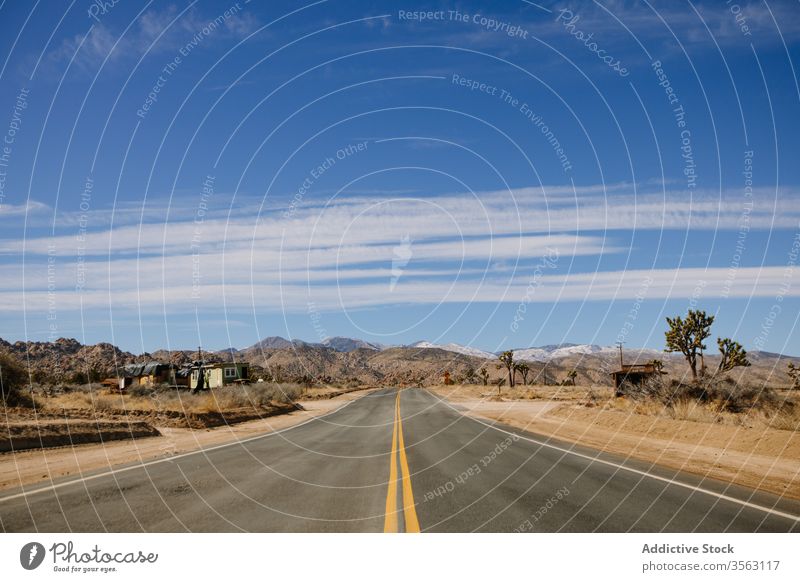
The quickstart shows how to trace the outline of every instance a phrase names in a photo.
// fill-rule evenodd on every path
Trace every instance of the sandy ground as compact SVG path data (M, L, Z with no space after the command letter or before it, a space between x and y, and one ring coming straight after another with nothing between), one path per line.
M434 393L446 398L464 413L487 420L495 420L531 432L705 476L800 499L800 433L766 428L751 428L657 417L596 408L585 408L569 402L585 394L587 389L571 388L551 389L552 393L539 400L520 400L496 401L496 393L483 387L466 387L462 390L451 387L433 388Z
M109 469L121 465L146 461L240 440L290 427L332 411L343 405L364 395L368 391L359 391L341 395L334 398L302 402L305 410L232 425L202 430L157 426L161 436L133 440L34 450L0 454L0 491L83 473Z

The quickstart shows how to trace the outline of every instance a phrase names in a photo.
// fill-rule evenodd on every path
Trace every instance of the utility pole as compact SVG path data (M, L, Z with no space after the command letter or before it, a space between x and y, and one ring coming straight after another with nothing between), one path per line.
M624 343L624 342L619 341L621 342L617 342L617 345L619 349L620 369L621 370L623 370L624 365L623 360L623 349L622 347Z

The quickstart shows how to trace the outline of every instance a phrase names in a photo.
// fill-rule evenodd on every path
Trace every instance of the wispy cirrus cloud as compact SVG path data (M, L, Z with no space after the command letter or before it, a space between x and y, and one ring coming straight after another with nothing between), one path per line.
M18 292L0 289L0 311L17 312L22 308L28 311L95 309L127 311L140 309L149 314L190 312L197 306L220 309L223 305L230 311L272 311L305 312L311 302L319 310L333 311L367 308L390 304L487 303L518 303L522 300L535 303L631 300L639 297L647 281L647 300L664 300L693 297L701 286L703 299L726 297L739 298L775 297L778 293L787 298L800 296L800 288L792 286L785 290L785 266L741 268L736 275L736 285L729 287L730 271L725 268L698 268L612 271L541 276L534 292L528 292L529 273L519 272L515 277L501 281L470 278L430 280L408 279L404 274L404 280L389 294L387 280L351 284L309 285L292 277L265 282L224 282L211 271L199 294L187 281L173 283L141 277L127 280L122 284L86 289L79 293L67 290L52 296L45 290L30 290L23 299Z
M800 223L800 195L792 190L765 188L748 199L735 191L720 193L701 192L689 199L683 192L653 191L653 185L610 184L575 188L545 186L469 194L457 193L426 199L408 195L391 199L358 195L326 200L310 200L292 209L272 207L258 215L258 200L246 199L241 204L209 210L202 221L195 222L191 204L178 203L170 214L138 210L141 222L94 229L78 240L73 223L59 223L58 235L0 240L0 251L8 261L0 267L0 309L17 309L24 289L27 308L39 309L54 280L60 309L70 309L79 304L112 307L159 306L180 310L197 303L238 309L257 303L260 309L303 309L309 300L324 308L365 307L383 304L478 301L518 301L528 283L531 260L555 253L559 256L559 269L542 276L534 301L577 300L606 300L638 293L643 277L653 277L650 297L663 298L686 295L703 278L708 295L774 296L785 270L780 266L737 268L733 291L730 268L686 269L573 271L569 265L576 259L593 257L596 265L603 256L631 252L631 234L640 231L722 231L796 229ZM398 283L391 287L397 245L407 240L409 260Z
M256 16L245 10L239 3L221 7L217 13L201 13L199 9L191 8L182 10L175 4L162 9L152 9L145 12L129 26L113 27L104 21L95 24L84 34L80 34L64 39L49 55L50 62L59 62L72 59L74 54L76 63L90 69L107 59L112 62L139 57L146 52L153 54L177 50L199 36L202 44L234 38L243 38L258 28L259 22Z
M788 188L756 188L751 198L738 191L699 191L690 197L684 192L623 183L580 187L548 186L470 194L458 193L429 198L400 195L391 200L365 195L350 196L330 200L308 200L286 217L286 207L273 202L270 208L261 209L259 200L243 199L208 210L199 226L195 222L196 204L178 201L170 205L129 206L114 210L116 228L98 228L85 234L85 255L169 255L187 253L190 247L199 252L233 251L238 249L282 252L299 251L304 255L318 250L392 246L406 235L435 250L436 241L451 241L475 249L473 241L515 237L517 249L525 250L525 238L547 234L576 233L583 236L602 237L604 232L646 230L725 230L795 228L800 222L800 191ZM23 247L28 254L47 254L55 244L57 255L69 256L75 253L74 227L80 216L74 212L59 216L60 233L53 237L28 238ZM10 254L22 252L23 240L0 240L0 252ZM90 224L109 225L112 210L94 211ZM497 242L498 248L508 248L508 242ZM41 210L44 206L34 202L31 208Z
M0 203L0 221L7 218L16 219L21 216L26 216L43 215L52 209L48 205L37 201L31 201L24 204L15 205L13 204L4 204Z

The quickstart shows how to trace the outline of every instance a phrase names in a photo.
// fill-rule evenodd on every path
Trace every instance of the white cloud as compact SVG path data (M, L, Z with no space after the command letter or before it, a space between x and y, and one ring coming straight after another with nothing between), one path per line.
M736 285L728 286L731 274L727 268L698 268L615 271L541 276L532 291L528 287L532 273L521 270L504 281L449 277L439 280L403 279L390 294L387 275L383 281L343 285L332 284L307 286L296 277L290 277L288 282L277 279L253 283L239 281L222 283L215 277L203 285L198 296L194 297L191 281L162 283L160 279L136 278L122 280L114 279L106 290L101 286L78 293L71 289L48 294L45 289L27 292L23 302L18 291L0 290L0 311L45 311L51 306L57 311L72 311L82 306L86 310L135 310L140 308L151 314L166 310L169 314L194 310L195 305L239 311L244 310L305 312L312 301L318 310L358 309L390 304L423 304L480 302L517 304L524 299L529 302L632 300L646 289L645 300L690 299L700 290L698 301L724 297L800 297L800 285L787 286L786 267L739 268L735 276Z
M280 208L257 215L258 206L251 200L240 206L209 211L201 224L194 223L196 208L184 203L169 210L170 222L165 222L166 211L161 208L127 209L120 227L89 232L84 243L87 256L165 256L186 254L198 250L203 253L249 251L271 259L281 251L294 262L309 253L319 255L325 263L340 250L345 254L361 253L378 257L405 236L424 244L421 252L438 250L450 259L472 249L479 252L476 258L486 258L489 241L506 250L514 244L497 237L514 237L523 253L526 237L575 232L599 248L610 231L653 230L739 230L743 224L750 229L796 228L800 223L800 195L791 189L757 188L750 199L733 190L722 193L698 192L693 198L676 191L635 193L632 184L583 187L575 192L561 186L442 196L429 199L406 197L389 200L366 197L339 198L327 205L317 202L301 206L287 219ZM77 252L75 214L60 222L62 234L53 237L31 238L24 243L25 253L45 255L53 245L60 256L74 256ZM23 240L0 240L0 253L22 253ZM109 224L109 218L97 213L92 215L91 224ZM605 242L612 251L613 238ZM473 238L484 239L483 243L472 242Z
M152 9L147 11L123 34L123 30L113 31L103 21L97 22L88 32L64 40L50 55L52 61L70 60L77 50L75 59L81 66L92 67L98 65L108 57L109 61L138 57L148 51L152 54L164 51L175 51L216 20L237 4L232 3L219 8L214 14L201 15L198 10L193 8L181 13L176 5L171 5L162 10ZM243 38L259 27L258 19L251 13L235 9L232 14L214 24L214 31L203 37L202 43L210 42L209 38Z
M27 216L42 214L50 210L49 206L43 203L35 201L31 201L27 203L18 205L0 203L0 220L7 218L11 218L16 219L21 216Z
M610 14L614 16L641 39L646 39L648 44L657 39L671 44L675 43L673 33L685 44L709 44L715 41L721 45L734 45L749 50L749 38L760 43L780 43L779 32L787 41L796 40L800 34L800 22L796 17L796 3L789 0L779 0L766 3L751 1L694 3L696 12L689 6L668 1L643 3L624 0L609 0L600 5L593 3L580 4L560 2L553 9L555 16L561 8L568 9L581 18L579 27L602 36L605 42L613 42L624 30ZM736 14L730 10L734 3L752 33L749 37L743 36L740 23L736 21ZM628 42L631 38L626 34L622 38Z
M622 295L638 290L642 272L562 274L573 259L629 251L626 241L635 230L679 229L738 230L743 223L751 229L798 228L800 213L796 192L765 189L754 192L754 205L735 191L716 196L702 192L692 200L677 192L635 194L632 184L615 184L610 186L526 188L513 191L450 195L427 199L405 197L392 200L359 196L298 206L289 218L275 208L258 217L253 199L234 209L233 218L226 220L228 209L211 210L202 223L195 223L191 204L180 203L177 221L156 220L157 213L144 212L149 222L95 230L79 241L76 226L69 221L60 222L59 236L0 240L0 252L12 260L25 252L25 269L16 261L0 266L1 309L17 309L24 287L28 307L40 309L49 274L55 281L57 302L65 309L79 305L75 286L79 277L84 280L83 297L87 304L131 306L167 304L172 310L191 306L192 284L201 284L201 300L218 307L225 300L237 308L247 307L255 296L261 308L280 309L282 289L289 309L302 309L311 292L318 304L334 308L341 292L345 305L368 306L376 304L451 301L519 301L519 291L510 300L504 290L525 288L530 264L557 248L562 275L549 271L534 300L608 300L620 285ZM697 273L685 269L657 273L664 286L676 276L675 288L651 286L656 297L681 296ZM776 268L737 271L734 294L775 295L770 277L750 290L747 277L758 272L773 276ZM391 267L398 243L408 239L410 259L396 288L387 293ZM726 269L707 271L709 293L716 293L713 283Z

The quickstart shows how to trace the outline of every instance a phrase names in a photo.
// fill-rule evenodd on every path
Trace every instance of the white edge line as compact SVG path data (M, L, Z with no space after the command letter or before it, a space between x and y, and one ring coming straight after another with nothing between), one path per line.
M562 447L545 442L503 429L495 425L483 421L475 417L464 414L438 395L433 396L463 417L474 421L485 426L506 434L511 435L530 442L594 462L610 466L639 475L708 495L777 516L796 522L800 522L800 516L798 516L756 504L700 487L640 470L610 461L584 454Z
M363 395L356 399L349 401L329 412L306 420L298 424L268 433L205 448L201 448L169 457L161 458L130 466L111 470L72 480L4 497L0 497L0 503L28 496L47 491L51 491L72 485L112 475L146 467L153 465L172 461L193 455L205 453L223 448L244 444L255 440L262 439L298 428L315 420L321 419L340 411L352 403L364 397Z

